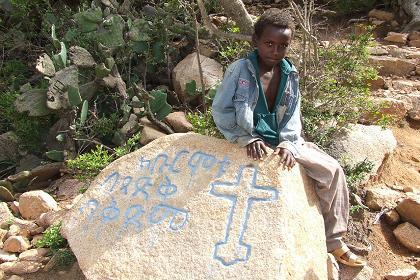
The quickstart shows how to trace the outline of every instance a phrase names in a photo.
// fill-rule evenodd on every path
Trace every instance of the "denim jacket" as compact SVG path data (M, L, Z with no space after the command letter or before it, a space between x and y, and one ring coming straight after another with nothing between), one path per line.
M218 89L212 105L212 114L216 125L228 141L233 142L237 142L240 146L245 146L260 138L255 132L253 114L259 94L256 72L250 60L245 58L236 61L229 66L225 73L223 81ZM300 119L300 93L298 87L298 74L294 66L288 76L284 96L276 110L279 133L279 144L277 147L287 148L295 157L299 154L297 147L305 141L300 135L302 127Z

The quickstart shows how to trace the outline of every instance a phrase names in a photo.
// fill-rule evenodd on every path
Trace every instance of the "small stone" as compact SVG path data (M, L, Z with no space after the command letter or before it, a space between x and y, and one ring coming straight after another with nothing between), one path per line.
M399 23L395 20L391 21L391 26L395 28L398 27L399 27Z
M386 280L408 280L413 279L416 277L417 273L416 269L397 269L399 270L395 270L389 273L384 276Z
M36 224L45 228L47 228L54 224L58 223L62 221L63 217L66 212L65 210L60 210L58 211L50 211L46 213L41 214L39 218L36 220Z
M0 229L0 245L4 244L3 243L6 239L6 238L8 231L4 229Z
M0 262L12 262L17 260L18 259L14 253L7 252L1 249L0 250Z
M58 210L58 206L55 200L47 193L41 190L31 191L22 194L19 199L19 209L21 213L23 218L31 220L36 219L43 213L45 213L51 210Z
M35 229L31 231L30 232L30 233L32 236L40 234L44 232L45 230L45 228L40 226L41 227L38 227Z
M72 198L80 194L80 190L84 185L85 183L77 179L74 179L62 178L58 180L52 185L57 186L57 190L56 195L58 197Z
M392 83L392 87L395 89L401 90L412 91L416 90L419 86L419 83L417 82L406 80L393 80Z
M397 225L400 221L400 217L397 211L393 209L384 214L383 216L386 222L390 225Z
M140 138L140 143L143 145L145 145L157 139L166 135L166 134L154 128L149 126L145 126L142 130L142 132Z
M2 270L6 273L9 274L19 274L17 275L32 273L37 272L42 266L42 264L36 262L26 261L17 261L15 262L7 262L0 264L0 270Z
M418 260L414 263L414 267L418 270L420 270L420 260Z
M40 235L36 235L32 237L31 244L32 246L36 246L37 242L42 239L43 239L43 234L38 234Z
M6 202L0 202L0 223L5 223L14 218L14 217L9 208L8 207Z
M165 121L173 128L175 132L183 133L188 132L193 130L193 126L192 125L187 119L184 112L174 112L165 117Z
M392 208L396 206L396 202L395 202L401 194L398 192L390 189L386 187L379 185L381 186L375 186L368 189L367 188L366 197L366 205L371 209L377 211L381 210L383 207L387 207Z
M69 50L69 55L72 62L79 67L85 67L87 68L92 67L96 65L96 63L91 54L85 49L81 47L77 46L71 46Z
M12 275L8 280L24 280L24 278L20 276L16 275Z
M29 240L21 236L10 236L4 243L4 245L3 249L8 252L12 252L14 253L18 252L22 252L29 249L30 247L30 245Z
M411 40L420 40L420 32L418 31L413 31L409 34L408 39Z
M389 186L392 190L399 191L403 191L404 187L399 185L392 185L390 186Z
M13 225L15 225L22 229L29 231L29 232L36 229L38 226L35 222L24 220L17 218L16 217L13 221Z
M403 245L411 251L418 253L420 252L420 230L411 224L407 222L406 223L400 224L393 232L397 240Z
M376 80L370 80L369 83L371 90L376 90L385 88L385 79L383 77L379 76L378 77Z
M420 39L418 40L412 40L408 41L408 45L411 47L413 47L420 48Z
M339 266L335 258L332 254L328 253L327 256L328 256L327 263L328 276L328 280L339 280Z
M20 232L20 230L21 230L19 226L12 224L9 228L7 235L7 238L13 236L18 236Z
M386 49L380 46L375 46L373 47L369 47L368 49L370 54L373 55L379 56L384 55L388 55L389 53Z
M13 202L9 202L8 204L10 208L14 215L15 214L17 216L21 215L20 214L19 207L19 202L15 201L11 201Z
M383 39L389 42L399 43L404 44L406 44L408 39L408 34L402 33L393 32L389 32L385 38Z
M403 190L405 193L412 192L414 192L414 187L410 186L405 186Z
M368 16L374 18L385 21L392 21L394 18L394 14L390 12L385 11L376 9L374 9L369 12Z
M407 198L405 198L399 202L396 208L396 209L400 215L403 221L406 221L420 228L420 195L413 194L409 194Z
M31 249L21 253L19 256L19 260L24 261L33 261L42 263L46 261L48 258L44 258L49 254L50 250L46 248L38 248L36 249Z

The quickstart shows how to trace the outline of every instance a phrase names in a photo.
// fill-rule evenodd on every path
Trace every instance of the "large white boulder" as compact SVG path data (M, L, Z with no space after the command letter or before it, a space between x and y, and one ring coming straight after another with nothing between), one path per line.
M253 161L247 158L245 150L224 140L189 133L169 135L158 139L136 151L117 160L104 169L91 184L90 188L66 216L63 222L62 231L77 258L81 269L88 280L110 279L327 279L327 255L325 243L323 220L312 184L302 173L303 169L296 165L291 171L283 171L278 166L278 159L273 155L262 161Z
M373 163L373 167L371 173L374 175L382 164L384 159L397 147L397 142L391 130L389 129L384 129L379 126L371 125L373 126L368 126L357 124L345 130L339 135L334 140L328 152L339 161L343 165L348 165L353 166L358 163L367 160Z

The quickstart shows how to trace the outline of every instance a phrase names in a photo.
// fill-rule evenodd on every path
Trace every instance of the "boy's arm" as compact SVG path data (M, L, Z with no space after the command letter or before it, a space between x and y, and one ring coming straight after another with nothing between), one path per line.
M245 130L237 124L236 117L236 111L233 99L237 88L240 71L240 64L238 61L227 68L224 78L218 89L212 105L212 113L214 121L217 127L229 142L236 142L241 146L245 146L259 139L252 136Z
M284 148L288 150L292 153L295 158L297 157L299 153L297 147L298 144L304 141L301 135L302 126L300 116L300 111L301 107L300 100L300 95L299 99L295 109L290 119L287 123L285 127L279 132L281 141L277 147Z

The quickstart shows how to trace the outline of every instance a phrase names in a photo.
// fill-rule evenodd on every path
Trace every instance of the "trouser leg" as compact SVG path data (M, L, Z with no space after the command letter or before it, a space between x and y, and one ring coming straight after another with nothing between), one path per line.
M300 155L295 160L303 166L308 176L315 180L315 190L319 198L322 213L324 220L326 234L327 248L329 252L335 250L343 245L342 236L347 230L349 207L349 195L344 173L339 163L333 158L324 152L312 143L305 143L299 151Z

